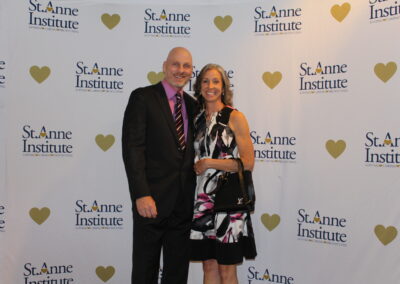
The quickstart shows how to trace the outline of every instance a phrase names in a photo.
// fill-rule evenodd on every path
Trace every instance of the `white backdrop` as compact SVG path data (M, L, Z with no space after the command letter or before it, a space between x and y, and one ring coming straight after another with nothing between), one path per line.
M400 141L398 107L400 100L399 51L400 5L394 0L314 1L310 0L252 1L176 1L167 4L162 1L100 1L0 0L0 270L1 284L32 283L129 283L131 267L131 241L132 231L131 206L121 154L121 130L123 113L131 90L161 80L162 63L171 47L184 46L192 51L195 66L193 77L208 62L218 63L226 69L233 85L235 106L248 117L256 160L254 177L258 201L253 220L259 256L253 261L245 261L239 268L240 283L331 284L397 283L400 278L400 247L397 233L400 226L399 193ZM193 263L190 268L189 283L202 283L201 264ZM186 90L191 94L194 77Z

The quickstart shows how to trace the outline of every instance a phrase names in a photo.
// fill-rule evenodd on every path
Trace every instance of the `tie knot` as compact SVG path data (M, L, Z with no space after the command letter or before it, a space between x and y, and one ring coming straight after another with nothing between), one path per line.
M178 93L174 96L176 96L176 101L179 102L182 100L182 95L179 93Z

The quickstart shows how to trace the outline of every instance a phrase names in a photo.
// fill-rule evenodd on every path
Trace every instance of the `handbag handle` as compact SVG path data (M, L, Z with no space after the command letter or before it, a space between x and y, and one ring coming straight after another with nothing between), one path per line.
M210 181L220 172L222 171L218 170L209 177L208 178L203 187L203 192L206 193L207 193L206 189ZM217 191L216 190L215 188L214 190L207 194L209 195L213 194Z
M244 174L244 168L243 163L240 158L234 158L233 161L234 159L237 163L238 167L238 176L241 190L246 199L248 199L247 193L245 189ZM220 172L220 170L218 170L212 175L211 175L204 185L203 190L205 194L206 192L206 188L208 184L214 176ZM216 188L212 191L208 193L209 195L216 194L218 190L221 187L217 186L216 187ZM223 178L227 178L223 176L227 173L226 172L220 176L219 179Z
M238 175L240 186L241 189L244 197L248 200L248 198L247 193L245 189L244 174L244 168L242 160L239 158L235 158L236 161L238 165Z

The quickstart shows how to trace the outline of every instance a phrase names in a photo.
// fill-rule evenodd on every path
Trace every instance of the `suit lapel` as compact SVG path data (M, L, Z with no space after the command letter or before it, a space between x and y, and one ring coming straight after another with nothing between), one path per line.
M184 93L184 99L186 108L186 112L188 117L188 133L189 137L190 137L193 126L194 111L194 106L192 100L188 94L186 93Z
M156 88L157 92L157 100L160 105L160 108L163 115L172 133L174 138L175 138L176 143L178 143L178 139L176 131L175 122L172 116L171 111L166 94L164 88L160 82L154 86Z
M192 98L186 93L184 93L184 97L187 115L188 117L188 131L187 136L188 134L187 141L186 154L192 152L193 150L194 130L194 117L196 109L196 106Z

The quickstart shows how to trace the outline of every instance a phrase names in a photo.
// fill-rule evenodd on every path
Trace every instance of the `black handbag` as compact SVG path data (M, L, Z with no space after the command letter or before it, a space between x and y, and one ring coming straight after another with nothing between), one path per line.
M254 211L256 197L255 194L251 171L245 171L242 162L240 158L236 158L238 165L238 172L226 172L219 176L218 179L216 188L209 194L215 194L214 203L214 212L224 212L247 211Z

